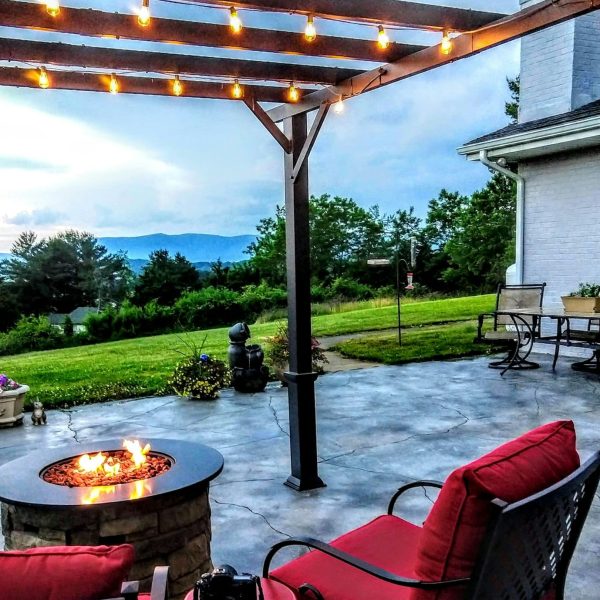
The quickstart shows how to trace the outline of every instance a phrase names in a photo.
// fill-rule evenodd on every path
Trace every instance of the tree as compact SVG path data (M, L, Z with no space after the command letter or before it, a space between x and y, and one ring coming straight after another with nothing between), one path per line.
M507 82L511 96L511 101L505 103L505 114L510 117L512 123L517 123L518 119L518 115L520 95L520 76L518 75L513 79L507 78Z
M504 281L506 268L514 262L516 193L516 185L514 181L499 173L494 173L491 179L482 190L475 192L469 202L457 216L456 231L448 240L444 246L450 262L442 277L456 289L466 290L491 291L500 282Z
M42 314L50 312L69 312L79 306L98 305L102 296L106 302L120 302L127 294L131 273L125 257L119 254L109 254L93 235L83 232L67 231L39 241L33 232L23 232L10 249L13 257L0 263L0 275L13 294L22 314Z
M158 250L151 253L149 263L145 266L140 275L134 291L133 301L137 306L142 306L153 300L162 305L171 306L183 292L199 289L200 285L200 277L199 273L192 263L179 253L172 258L167 250Z
M373 253L378 251L384 243L384 223L377 208L365 209L359 206L354 200L325 194L319 197L312 196L309 205L309 221L311 244L311 266L313 277L320 282L329 283L339 276L364 270L367 258ZM257 227L258 233L257 240L250 245L247 251L251 257L249 261L250 265L258 270L261 276L271 284L282 284L285 280L285 209L278 206L274 217L262 219Z

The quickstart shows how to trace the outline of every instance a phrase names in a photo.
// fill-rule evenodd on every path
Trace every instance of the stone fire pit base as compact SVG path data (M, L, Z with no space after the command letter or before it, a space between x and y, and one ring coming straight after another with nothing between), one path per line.
M203 572L211 570L210 550L211 530L207 484L203 489L184 493L138 499L116 504L103 504L55 508L29 506L1 503L2 527L5 538L6 549L24 549L40 546L69 545L113 545L130 542L135 548L136 560L129 578L141 581L143 590L148 590L154 566L169 565L170 596L175 599L181 599Z

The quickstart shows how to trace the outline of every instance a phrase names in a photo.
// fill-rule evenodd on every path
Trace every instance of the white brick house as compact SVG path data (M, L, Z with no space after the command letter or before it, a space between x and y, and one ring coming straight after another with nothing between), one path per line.
M459 153L497 170L514 172L518 189L517 216L516 281L526 283L547 282L545 306L561 305L560 297L574 290L581 281L600 283L600 10L589 14L523 38L521 49L521 91L518 123L472 141L459 148Z

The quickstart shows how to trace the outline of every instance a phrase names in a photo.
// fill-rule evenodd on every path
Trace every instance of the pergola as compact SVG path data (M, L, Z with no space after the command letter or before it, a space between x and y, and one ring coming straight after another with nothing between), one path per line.
M0 38L0 85L87 91L221 99L243 102L276 140L284 152L289 343L290 355L288 379L291 457L291 473L285 484L299 491L323 486L318 469L314 380L311 364L310 256L308 208L309 204L308 158L330 107L358 95L472 55L511 40L600 8L600 0L544 0L514 14L507 15L397 0L309 0L299 3L288 0L190 0L186 3L221 7L230 18L230 25L149 17L149 0L143 0L139 15L112 13L89 9L59 7L57 0L48 0L41 4L11 0L0 0L0 26L83 36L178 45L178 54L28 40ZM186 55L183 45L336 59L338 66ZM241 26L240 18L246 10L306 15L307 30L299 33ZM314 34L313 25L321 19L371 26L377 39L367 40ZM439 32L438 44L431 46L389 42L387 31L412 29ZM373 69L357 70L343 65L349 59L375 63ZM317 111L309 129L307 114ZM260 103L278 103L267 111Z

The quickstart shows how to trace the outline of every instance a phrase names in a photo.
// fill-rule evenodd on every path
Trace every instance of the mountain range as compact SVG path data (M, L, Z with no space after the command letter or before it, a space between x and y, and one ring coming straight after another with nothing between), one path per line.
M135 237L108 237L98 238L99 242L106 247L109 252L126 252L131 266L136 273L147 263L150 253L156 250L165 249L172 255L178 252L184 256L200 270L208 270L211 263L219 259L227 265L247 258L243 251L256 239L254 235L225 236L196 233L179 234L173 235L159 233ZM10 253L0 253L0 261L10 257Z
M237 262L247 258L243 251L256 239L254 235L225 236L197 233L192 233L172 235L159 233L135 237L107 237L99 238L99 242L107 248L110 253L121 251L126 252L130 260L142 259L147 260L151 252L160 249L168 250L170 254L180 253L193 263L213 262L220 258L223 262Z

